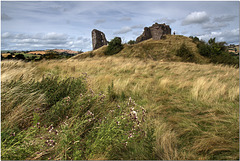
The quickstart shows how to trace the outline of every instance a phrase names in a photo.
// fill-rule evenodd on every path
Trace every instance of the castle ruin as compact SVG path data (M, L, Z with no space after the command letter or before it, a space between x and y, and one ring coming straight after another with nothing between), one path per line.
M107 45L108 42L107 41L104 33L98 30L94 29L92 31L92 42L93 50L97 49L105 45Z
M152 38L154 40L158 40L162 39L162 36L165 35L171 35L171 29L168 24L167 26L164 22L164 24L160 24L156 23L154 24L150 27L146 27L144 28L144 32L136 39L136 43L138 43L145 40Z

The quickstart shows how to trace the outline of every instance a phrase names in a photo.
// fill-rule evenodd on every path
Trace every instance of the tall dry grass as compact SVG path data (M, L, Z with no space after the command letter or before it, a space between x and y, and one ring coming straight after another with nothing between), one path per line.
M156 140L155 148L157 158L165 160L186 159L239 159L238 151L239 139L238 113L239 99L239 69L227 66L208 64L203 65L190 63L174 62L168 62L148 60L140 60L136 58L108 57L95 57L83 59L54 60L31 63L25 63L17 61L3 61L1 65L2 67L2 82L8 81L16 79L22 75L24 79L31 79L40 80L43 75L58 75L63 78L72 77L77 77L84 73L88 73L89 83L95 92L105 91L112 82L117 93L123 92L128 96L132 96L138 103L143 105L149 110L148 117L154 123ZM4 106L1 111L5 111ZM18 110L20 114L22 110Z

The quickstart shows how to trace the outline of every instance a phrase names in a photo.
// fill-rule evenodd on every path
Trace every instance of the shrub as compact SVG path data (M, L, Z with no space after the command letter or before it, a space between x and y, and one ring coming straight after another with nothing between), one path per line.
M16 59L20 59L25 60L25 56L23 54L19 54L15 56Z
M227 43L223 42L216 42L215 38L210 38L207 44L203 41L199 41L197 44L198 50L201 55L206 57L210 58L210 62L218 64L235 65L233 66L239 67L239 57L231 55L227 50L227 47L224 45Z
M200 41L197 45L199 53L201 53L199 54L206 57L210 57L211 55L211 50L210 46L203 41Z
M131 40L127 42L129 43L128 44L132 45L136 43L136 41L135 40Z
M194 43L198 43L200 41L198 37L194 36L196 37L190 36L188 37L191 38Z
M179 49L177 51L177 56L180 56L181 57L183 61L190 62L194 62L195 57L193 53L189 50L185 44L184 42Z
M123 49L123 45L121 43L121 38L119 37L115 37L114 39L110 41L108 45L106 50L104 52L105 55L113 55L118 53Z
M231 65L238 67L239 67L239 56L233 56L226 52L221 53L223 54L217 55L213 55L211 58L211 62L214 63L218 64L218 63L222 64Z

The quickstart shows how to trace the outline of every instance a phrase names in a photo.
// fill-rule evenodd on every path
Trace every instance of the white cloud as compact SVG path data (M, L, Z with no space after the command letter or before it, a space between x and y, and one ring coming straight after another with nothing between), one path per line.
M200 11L202 12L193 12L186 16L186 18L182 21L182 25L198 24L202 24L207 22L208 20L209 22L209 17L207 13L204 11Z
M12 34L8 32L6 32L2 34L2 49L24 50L37 50L42 49L40 50L47 49L53 49L57 48L66 49L78 50L82 49L87 50L91 50L91 45L90 47L91 42L89 38L77 37L79 38L70 37L70 36L66 34L58 33L53 32L44 34L40 33L34 34L22 34L24 33L16 34Z
M2 40L3 38L8 39L6 38L11 38L13 36L8 32L6 32L1 35Z
M113 33L113 34L117 35L115 34L124 34L129 32L132 31L132 28L127 26L125 27L123 27L119 30Z
M48 33L42 37L44 38L42 39L51 40L66 40L68 37L68 35L60 33L50 32L52 33Z
M228 43L228 44L232 43L237 44L239 44L239 28L235 29L228 31L211 32L210 34L206 34L198 36L201 39L205 41L207 41L211 38L217 37L216 38L216 40L219 41L224 41Z

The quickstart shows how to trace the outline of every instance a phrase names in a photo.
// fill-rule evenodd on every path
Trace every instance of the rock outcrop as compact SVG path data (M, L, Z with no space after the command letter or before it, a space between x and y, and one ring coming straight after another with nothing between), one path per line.
M97 49L105 45L107 45L107 41L104 33L98 30L94 29L92 31L92 40L93 50Z
M164 34L165 35L171 34L171 27L170 29L169 25L164 24L160 24L156 23L154 24L150 27L146 27L144 28L144 32L136 39L136 43L138 43L145 40L152 38L154 40L160 40Z

